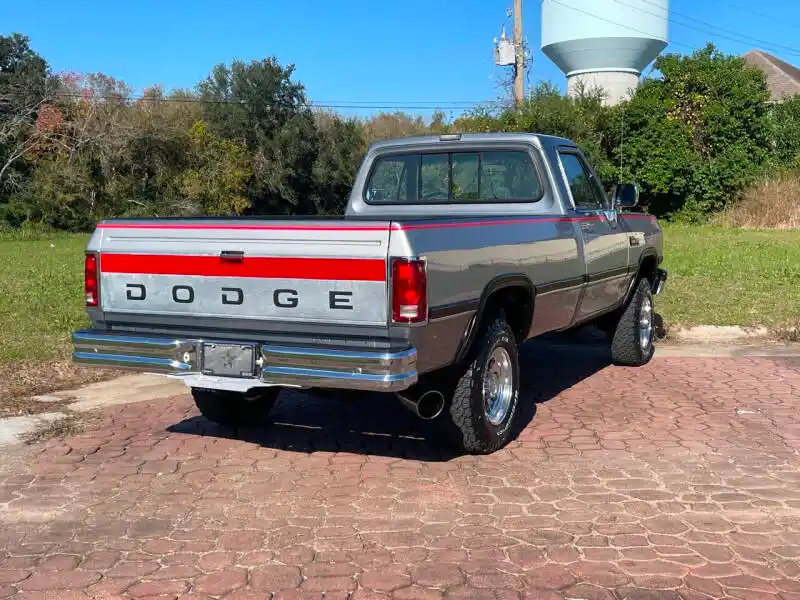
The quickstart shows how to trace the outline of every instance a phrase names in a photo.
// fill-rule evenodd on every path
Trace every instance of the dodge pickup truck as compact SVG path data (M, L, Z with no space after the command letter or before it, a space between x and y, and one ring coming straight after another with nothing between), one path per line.
M640 196L636 184L616 184L609 196L580 149L571 140L535 134L452 134L398 139L373 144L365 154L342 218L203 218L113 219L100 222L89 242L85 259L85 302L92 326L73 334L74 360L79 363L156 372L184 379L203 417L224 425L255 424L266 417L283 387L322 392L343 390L392 393L422 419L436 419L462 453L490 453L509 442L520 401L519 345L536 336L594 323L607 333L612 359L619 365L644 366L654 353L653 297L660 292L668 275L662 267L662 232L654 217L633 210Z

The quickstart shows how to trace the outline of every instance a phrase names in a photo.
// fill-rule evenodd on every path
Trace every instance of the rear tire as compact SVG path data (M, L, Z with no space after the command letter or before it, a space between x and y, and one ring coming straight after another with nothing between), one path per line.
M614 330L611 345L612 360L615 364L627 366L642 366L648 363L654 354L654 326L653 295L647 279L640 279Z
M517 344L513 332L503 315L495 319L484 331L473 347L467 366L453 367L456 380L451 400L446 408L447 426L450 439L458 449L470 454L489 454L503 447L510 440L519 403L520 381Z
M265 421L276 401L281 388L275 387L257 389L252 395L237 392L199 388L192 388L191 392L196 405L203 417L217 424L228 426L256 425Z

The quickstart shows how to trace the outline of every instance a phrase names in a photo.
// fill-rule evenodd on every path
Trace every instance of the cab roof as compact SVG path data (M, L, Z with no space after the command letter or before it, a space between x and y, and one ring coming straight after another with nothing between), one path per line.
M398 149L407 150L414 146L423 149L430 149L445 142L449 146L462 142L466 145L473 145L488 142L496 143L501 142L531 142L544 148L554 146L576 146L575 142L566 138L535 133L506 132L502 133L456 133L436 135L413 136L387 139L370 145L370 151L384 151L392 149Z

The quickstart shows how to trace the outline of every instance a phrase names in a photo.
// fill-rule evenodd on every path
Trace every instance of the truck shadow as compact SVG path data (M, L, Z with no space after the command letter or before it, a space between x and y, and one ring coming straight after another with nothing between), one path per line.
M301 453L328 452L348 452L427 461L445 461L457 456L443 440L435 422L422 422L390 395L374 394L345 398L320 398L307 394L287 390L283 392L271 415L272 423L264 426L233 428L219 426L200 416L191 417L169 427L168 432L232 439L271 448ZM533 426L538 406L554 399L562 392L610 365L608 346L600 337L587 338L580 332L576 334L550 336L529 341L521 350L522 383L521 410L516 424L514 438L527 427Z

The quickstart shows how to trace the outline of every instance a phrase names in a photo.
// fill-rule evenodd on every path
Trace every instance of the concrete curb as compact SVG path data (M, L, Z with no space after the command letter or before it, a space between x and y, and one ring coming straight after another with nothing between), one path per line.
M788 328L781 330L775 330L764 327L720 326L702 325L693 327L670 327L667 332L667 341L679 343L683 342L713 344L721 344L741 342L749 342L773 340L791 341L800 339L800 328Z
M727 343L746 340L761 340L775 338L774 332L764 327L720 326L701 325L693 327L670 327L667 332L668 341L702 343Z
M0 446L19 443L21 437L57 420L67 418L70 413L86 413L93 410L110 406L163 399L186 393L187 389L182 381L154 375L140 374L133 374L91 384L75 389L58 391L31 398L44 404L66 401L71 402L60 410L27 416L11 417L0 420Z

